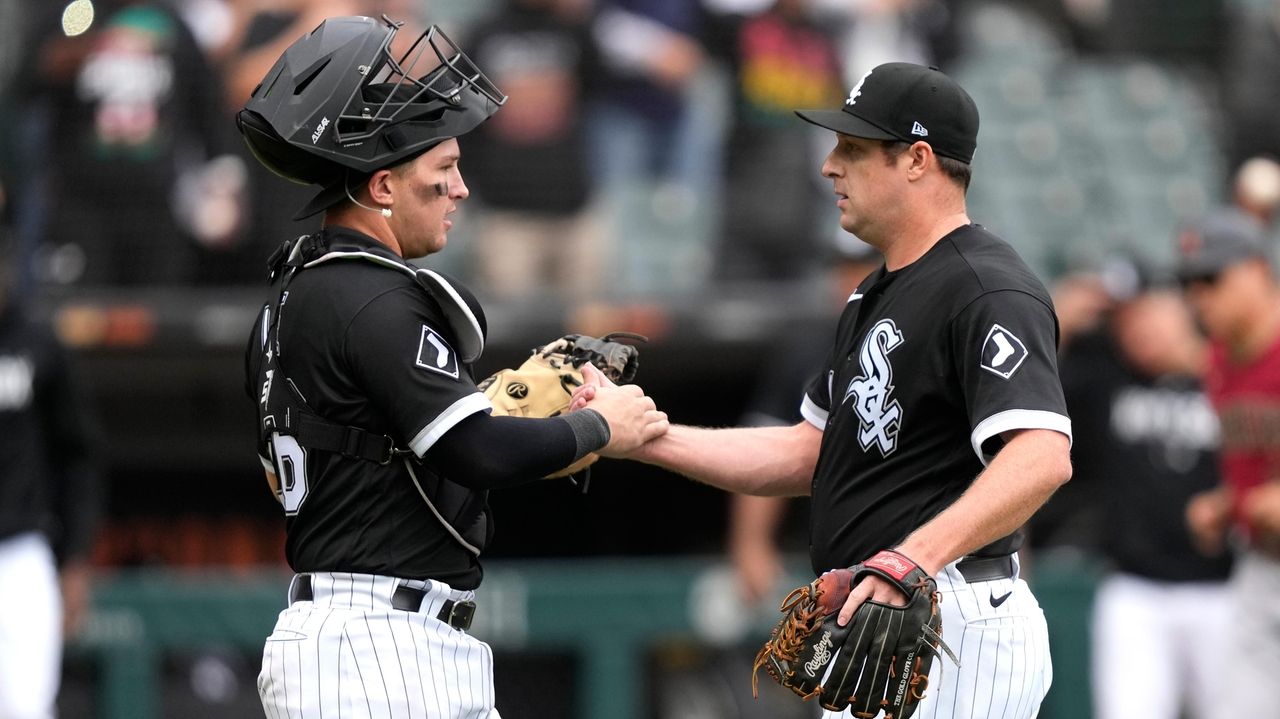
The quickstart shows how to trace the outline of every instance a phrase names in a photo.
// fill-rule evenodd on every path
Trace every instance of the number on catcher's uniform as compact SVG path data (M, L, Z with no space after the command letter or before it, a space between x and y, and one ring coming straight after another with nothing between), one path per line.
M958 664L954 654L941 642L941 622L938 606L939 597L935 581L907 557L887 549L853 568L828 571L809 584L792 591L780 606L784 616L756 657L753 674L753 694L759 669L763 667L775 681L807 700L819 696L822 707L834 711L849 709L854 717L875 717L883 710L885 719L908 719L924 696L932 660L940 647ZM838 613L856 583L873 574L895 585L909 599L903 607L868 600L861 605L845 627L837 626Z
M306 472L305 451L293 436L276 434L272 438L272 451L276 458L277 482L276 492L287 516L295 515L306 497L308 490Z

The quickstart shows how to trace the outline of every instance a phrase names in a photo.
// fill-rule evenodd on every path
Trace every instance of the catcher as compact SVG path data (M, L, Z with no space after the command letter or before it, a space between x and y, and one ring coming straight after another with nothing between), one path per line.
M483 308L465 286L412 260L444 251L458 209L470 194L460 168L460 138L483 122L507 100L458 45L435 25L395 42L404 25L387 17L330 17L288 46L235 119L256 160L283 178L317 186L317 193L298 218L324 212L321 230L283 243L271 262L271 281L245 351L245 391L256 409L259 460L284 513L286 558L295 575L274 633L265 640L258 690L267 716L330 717L356 706L378 716L496 717L491 649L468 631L477 612L484 612L482 556L494 533L487 493L546 476L592 453L617 455L665 433L668 420L636 386L607 391L599 406L550 418L496 416L471 374L488 334Z

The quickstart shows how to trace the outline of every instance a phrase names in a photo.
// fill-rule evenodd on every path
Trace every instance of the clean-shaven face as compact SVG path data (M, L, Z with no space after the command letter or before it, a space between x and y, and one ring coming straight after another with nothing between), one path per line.
M421 257L441 251L447 243L447 234L454 224L448 216L456 211L460 202L470 196L459 170L460 152L457 139L448 139L397 169L392 176L395 186L394 213L390 221L400 245L403 256L407 258Z

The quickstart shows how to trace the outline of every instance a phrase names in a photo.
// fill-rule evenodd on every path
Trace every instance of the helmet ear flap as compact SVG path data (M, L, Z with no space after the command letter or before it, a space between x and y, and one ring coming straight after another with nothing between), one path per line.
M299 184L327 184L340 175L340 168L333 163L307 152L284 140L260 114L251 110L241 110L236 117L237 126L252 154L264 167L280 177Z

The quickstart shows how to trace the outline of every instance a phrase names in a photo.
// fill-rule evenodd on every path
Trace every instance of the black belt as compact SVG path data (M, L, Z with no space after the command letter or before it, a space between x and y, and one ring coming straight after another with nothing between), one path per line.
M476 611L476 604L472 601L457 602L453 600L446 600L437 615L437 619L457 629L465 631L470 628ZM410 612L418 612L426 595L426 590L400 585L394 591L391 598L391 606L395 609ZM313 601L314 596L310 574L299 574L293 583L290 601L291 604L298 601Z
M979 582L1010 578L1015 577L1015 569L1012 554L996 557L982 557L968 558L957 563L956 568L967 582Z

